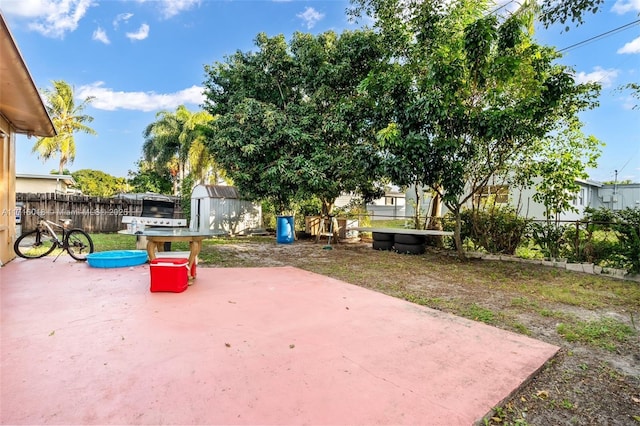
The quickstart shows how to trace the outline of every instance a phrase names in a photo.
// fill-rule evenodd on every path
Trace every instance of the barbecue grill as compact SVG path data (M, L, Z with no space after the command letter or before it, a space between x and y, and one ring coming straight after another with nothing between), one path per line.
M174 218L174 210L175 202L167 198L160 199L156 197L145 197L142 201L142 211L140 216L122 216L122 224L130 224L135 220L138 225L145 228L162 227L187 227L187 219L178 219ZM146 237L137 234L136 243L136 248L143 249L146 247ZM164 243L164 251L171 251L171 242Z
M142 211L140 216L123 216L122 221L123 224L131 224L135 219L137 223L145 226L143 227L187 227L187 219L178 219L174 218L174 202L166 199L148 198L143 198L142 203Z

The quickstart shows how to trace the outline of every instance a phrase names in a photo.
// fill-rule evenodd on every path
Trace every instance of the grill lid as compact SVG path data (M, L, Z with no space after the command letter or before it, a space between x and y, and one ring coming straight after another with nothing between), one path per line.
M151 199L143 199L142 206L142 210L141 217L164 218L173 218L174 214L174 203L170 201L157 200Z

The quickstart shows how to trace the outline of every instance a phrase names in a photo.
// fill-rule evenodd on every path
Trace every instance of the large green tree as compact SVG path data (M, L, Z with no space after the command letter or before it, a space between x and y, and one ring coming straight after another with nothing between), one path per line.
M605 0L565 0L561 1L555 0L542 0L540 3L540 21L547 27L553 24L558 23L565 24L570 21L577 25L584 23L584 16L588 13L596 13L600 10ZM569 31L569 26L565 25L565 31Z
M444 2L433 0L407 3L399 0L364 0L356 13L366 11L380 17L376 24L393 52L390 69L370 77L365 86L373 98L385 100L377 103L390 122L379 134L383 146L389 173L397 184L416 184L431 187L456 216L456 246L462 256L462 246L460 238L461 208L489 183L490 179L513 168L521 153L556 129L558 121L574 117L579 111L592 105L593 85L575 85L571 69L554 63L558 56L553 48L538 45L533 41L534 5L527 2L517 11L504 18L487 13L489 4L484 0Z
M92 102L93 97L87 97L80 104L76 104L73 87L61 80L54 80L52 89L43 89L42 92L47 110L57 131L57 136L38 138L33 147L32 151L45 161L58 155L59 161L59 174L63 172L65 165L73 163L76 152L75 139L74 134L78 132L94 135L97 133L85 124L93 121L93 117L83 114L84 109Z
M535 188L536 192L533 196L534 200L543 204L545 208L545 216L548 222L554 221L557 226L561 213L571 211L577 211L574 205L580 186L576 180L588 180L587 168L596 168L603 144L593 136L587 136L581 131L582 123L576 120L570 122L561 122L556 130L536 143L529 146L517 158L517 167L511 173L514 184L529 187Z
M168 195L172 195L172 180L165 174L159 173L154 165L148 162L141 160L136 163L137 169L136 171L129 170L128 175L128 182L133 192L142 193L149 192Z
M380 192L376 185L380 173L374 134L369 124L373 110L370 99L359 90L359 84L384 56L385 50L376 33L368 30L342 33L327 32L316 36L300 33L295 33L288 45L283 35L270 38L263 33L256 37L257 52L237 52L223 62L204 67L208 77L205 83L207 100L205 109L219 118L211 129L209 148L245 196L257 199L270 199L281 213L289 209L293 200L319 197L324 214L331 212L335 199L343 192L355 192L367 199Z
M143 152L144 160L155 165L156 171L162 175L170 176L173 183L174 195L178 195L180 182L184 179L186 175L191 174L197 184L204 182L207 173L214 164L213 158L209 152L204 149L204 127L215 118L205 111L191 112L184 105L180 105L175 112L161 111L156 115L156 121L148 125L144 132L145 140L143 146Z
M82 169L72 173L72 175L77 184L77 186L82 192L85 195L101 197L110 197L120 192L128 192L129 187L125 178L119 178L98 170L86 169Z

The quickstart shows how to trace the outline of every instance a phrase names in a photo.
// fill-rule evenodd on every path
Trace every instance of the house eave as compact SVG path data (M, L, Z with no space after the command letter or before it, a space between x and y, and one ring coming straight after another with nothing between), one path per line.
M50 175L30 174L16 174L16 178L29 179L57 180L61 180L68 186L72 186L76 184L74 178L70 175L66 175L54 174Z
M6 23L4 16L0 12L0 113L11 125L13 131L17 133L40 137L51 137L57 134L52 120L48 113L24 60Z

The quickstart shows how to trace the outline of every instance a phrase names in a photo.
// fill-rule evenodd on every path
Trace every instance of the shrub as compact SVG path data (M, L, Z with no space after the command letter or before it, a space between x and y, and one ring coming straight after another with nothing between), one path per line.
M611 227L616 231L619 242L617 248L617 252L626 259L622 267L631 273L640 273L640 208L631 209L627 208L616 213L614 223Z
M576 239L579 243L576 248L578 260L583 260L605 266L624 269L631 273L640 273L640 209L627 208L616 212L603 208L597 209L587 209L583 220L586 224L585 230Z
M563 225L553 222L531 222L527 230L527 234L540 248L545 258L559 258L566 255L569 250L567 250L567 233L571 231L571 225Z
M462 220L461 239L469 238L474 245L482 248L491 253L514 254L516 249L521 242L526 230L528 221L524 218L518 217L514 210L509 207L496 207L486 210L466 210L462 212Z

